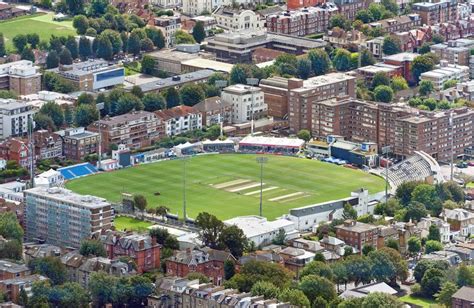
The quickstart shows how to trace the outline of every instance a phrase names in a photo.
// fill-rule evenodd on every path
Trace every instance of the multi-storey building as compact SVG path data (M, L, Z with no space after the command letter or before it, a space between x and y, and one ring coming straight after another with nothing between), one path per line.
M151 270L156 269L160 267L160 245L156 243L156 239L148 235L136 234L121 234L117 232L110 232L100 237L105 247L109 259L115 259L123 256L130 257L136 265L136 270L140 273Z
M192 107L181 105L169 109L157 111L155 113L164 123L166 136L173 136L181 134L189 131L202 129L202 115L200 111Z
M232 123L237 124L246 123L252 120L257 120L266 116L268 107L264 101L264 95L262 90L258 87L248 86L240 84L237 84L224 88L221 94L221 99L232 106Z
M33 133L34 146L35 150L35 159L38 160L57 158L63 156L63 142L62 138L58 135L50 132L46 130L39 130Z
M154 26L158 28L162 32L165 39L165 47L171 47L175 45L175 32L181 29L181 20L180 16L162 16L154 18Z
M336 0L332 1L337 5L340 15L341 14L345 17L350 20L354 20L356 15L359 10L367 9L369 5L369 4L373 2L369 0Z
M451 64L456 65L469 66L470 50L474 44L474 40L458 39L460 40L455 40L444 43L436 44L431 46L431 52L437 55L440 60L444 60Z
M87 129L89 131L99 133L99 124L100 126L101 139L104 150L110 150L113 145L117 146L121 144L125 145L131 149L140 149L151 145L164 136L164 125L161 120L154 113L145 111L137 111L113 117L106 117L89 125Z
M436 69L422 73L420 76L420 80L432 81L435 90L442 90L445 82L449 80L456 80L461 83L469 80L469 76L470 70L468 66L465 66L453 64L448 64L447 60L442 60L439 65L436 66Z
M445 209L441 215L443 217L450 223L452 232L456 232L460 235L466 237L474 233L474 213L473 213L465 209L458 208L454 209Z
M288 114L288 95L290 90L301 86L301 80L296 78L285 78L276 76L260 80L259 86L262 90L264 94L264 101L268 107L268 115L277 118L281 119L285 118Z
M28 276L31 272L31 270L26 266L27 265L14 263L6 260L0 260L0 281L8 279L16 278L17 277L23 277Z
M401 32L408 31L418 26L421 26L421 19L419 15L415 14L396 16L392 18L385 19L370 23L369 26L373 28L377 28L382 29L384 33L388 33Z
M193 107L201 112L202 116L202 122L204 126L209 126L222 123L224 124L231 123L232 107L230 103L223 101L220 97L216 96L214 97L210 97L205 99L201 102L193 106Z
M345 242L346 244L356 248L361 254L362 248L366 245L370 246L377 247L377 242L379 233L379 229L377 226L359 222L351 220L346 220L343 224L335 227L336 231L336 237L341 240Z
M78 127L76 128L71 128L61 131L56 132L63 140L63 155L68 159L79 161L83 159L87 155L95 153L98 151L99 138L99 134L94 132L87 131L84 127Z
M215 19L218 26L224 29L232 31L248 31L263 30L265 21L260 18L260 16L251 10L247 10L235 9L230 6L222 6L215 11L212 15Z
M26 140L15 138L9 138L0 143L0 157L7 160L11 160L17 162L21 167L28 168L30 165L31 159L29 147Z
M32 296L32 288L33 284L42 281L46 281L47 279L46 277L36 274L32 275L21 277L17 277L9 279L4 280L0 280L0 291L5 294L8 300L18 303L20 299L21 291L24 290L29 298Z
M99 236L103 230L108 230L112 227L113 211L110 203L104 199L93 196L80 195L66 189L57 187L37 187L24 191L25 199L25 230L27 240L41 239L48 243L68 247L79 248L82 240Z
M10 137L22 136L27 134L28 130L28 124L33 122L33 117L37 110L31 106L27 104L17 100L11 99L0 99L0 138L4 139Z
M19 95L26 95L35 94L41 90L41 74L31 61L27 60L18 61L2 64L0 66L0 89L5 90L10 90L14 92Z
M55 73L66 80L70 81L79 91L97 91L101 89L108 88L118 85L123 84L125 73L123 66L115 64L111 64L107 61L99 59L92 59L82 62L74 63L71 65L61 65L60 67L48 70Z
M458 0L440 0L442 1L424 2L420 2L412 4L412 11L420 16L423 24L428 25L433 25L441 23L453 22L457 20L458 16L457 11Z
M300 80L298 81L299 85L295 85L295 88L290 89L288 102L289 110L289 118L290 130L293 132L297 132L302 129L313 130L313 123L312 118L314 111L315 105L320 101L340 96L344 96L355 97L355 77L342 73L331 73L324 75L310 78L304 81Z
M266 17L266 25L269 32L279 33L288 35L299 36L304 36L315 33L325 32L329 25L329 21L332 15L337 13L337 8L332 2L327 2L319 7L309 7L296 10L277 13Z

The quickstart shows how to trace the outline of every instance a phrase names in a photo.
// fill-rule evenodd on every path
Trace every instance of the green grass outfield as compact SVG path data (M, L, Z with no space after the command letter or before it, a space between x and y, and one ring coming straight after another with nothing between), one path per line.
M152 223L129 217L125 216L116 216L114 220L114 225L116 229L121 231L126 230L131 230L136 231L145 232L149 226L153 225Z
M314 160L279 156L268 156L268 161L264 167L264 188L277 187L263 193L263 213L267 218L272 219L287 213L289 209L335 199L348 197L351 191L364 187L372 194L381 191L385 188L384 180L378 177L364 172ZM259 183L260 169L256 161L257 155L237 154L213 154L194 157L186 161L187 201L187 215L194 218L199 212L206 211L214 214L224 220L235 216L258 214L259 204L259 185L237 192L231 192L213 187L215 185L241 179ZM171 213L177 213L181 216L182 208L183 162L179 160L169 160L81 178L68 182L65 186L79 193L101 196L111 201L120 201L122 192L144 194L150 206L166 205L171 209ZM269 201L271 199L294 194L301 194L285 200ZM159 196L153 195L159 191Z
M61 36L76 35L76 31L72 26L72 21L63 21L59 22L53 21L53 12L48 14L39 14L24 16L0 22L0 33L3 33L8 51L9 50L13 50L12 38L19 34L37 33L40 37L41 40L49 41L51 35Z
M418 297L414 297L410 295L406 295L404 296L399 298L402 302L410 304L413 304L424 308L437 307L437 302L431 299L427 299Z

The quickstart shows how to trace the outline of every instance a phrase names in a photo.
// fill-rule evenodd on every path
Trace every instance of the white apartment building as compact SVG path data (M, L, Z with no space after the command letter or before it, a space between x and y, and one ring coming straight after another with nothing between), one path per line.
M181 134L189 131L202 129L202 115L200 111L192 107L182 105L170 109L162 110L156 112L157 117L161 119L165 124L165 131L167 136L173 136Z
M252 31L263 30L265 21L258 15L254 12L250 10L246 10L236 9L230 6L222 6L211 15L215 18L218 27L228 30L236 31L247 30Z
M182 0L151 0L150 3L161 8L170 9L177 7L182 5Z
M469 67L460 65L448 64L448 61L442 60L439 65L436 66L436 69L420 74L420 80L425 80L430 81L434 84L434 89L438 91L443 89L443 85L446 81L454 79L460 82L464 82L469 80Z
M182 10L183 14L187 15L192 16L202 15L203 12L210 13L214 10L213 9L222 4L220 0L182 0Z
M261 88L240 84L236 84L223 89L221 96L222 101L226 102L232 106L232 123L237 124L246 123L252 120L257 120L266 116L267 115L268 107L264 100L264 94Z
M13 99L0 99L0 138L5 139L9 137L21 136L26 134L28 131L28 124L30 120L33 124L33 117L37 110L30 105Z

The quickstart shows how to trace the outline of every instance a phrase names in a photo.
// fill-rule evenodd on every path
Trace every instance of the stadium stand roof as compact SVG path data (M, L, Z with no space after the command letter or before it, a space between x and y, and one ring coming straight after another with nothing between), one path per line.
M80 163L82 164L78 164L66 167L60 168L58 170L63 176L66 180L71 180L80 177L86 176L97 173L98 171L96 167L89 163Z
M424 181L430 177L435 182L443 182L439 164L435 159L425 152L421 151L415 151L413 155L389 168L388 173L388 181L393 191L402 183L410 181ZM382 175L385 179L385 172L382 172Z
M240 146L244 145L251 146L269 146L280 147L295 148L299 148L303 146L305 142L304 140L297 138L285 138L275 137L253 136L247 136L239 142Z

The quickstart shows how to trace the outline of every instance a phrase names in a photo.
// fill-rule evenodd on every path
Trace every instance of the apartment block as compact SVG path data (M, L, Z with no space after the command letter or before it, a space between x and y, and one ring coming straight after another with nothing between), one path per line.
M440 60L444 60L451 64L456 65L469 66L470 50L474 45L474 40L458 39L460 40L452 40L445 43L436 44L431 46L431 52L437 55ZM468 41L467 45L465 41Z
M371 2L373 1L367 0L334 0L333 2L336 4L340 14L341 14L345 17L350 20L354 20L356 15L359 10L367 9Z
M332 98L339 97L355 97L355 77L342 73L332 73L324 75L310 78L304 81L300 80L298 86L290 90L288 102L290 130L295 133L302 129L307 129L313 132L313 123L312 118L318 102Z
M0 138L4 139L10 137L14 137L26 135L28 131L28 123L33 123L33 117L37 110L31 106L21 101L16 100L12 99L0 99Z
M66 189L57 187L50 188L46 187L37 187L24 191L25 201L25 232L27 240L35 240L40 239L48 243L61 246L79 248L82 240L94 237L98 237L103 230L108 230L112 227L113 211L109 202L104 199L94 196L80 195Z
M56 132L63 140L63 155L68 159L79 161L89 154L97 153L98 149L99 139L99 134L94 132L87 131L84 127L79 127L75 128L71 128L64 130Z
M41 90L41 74L38 68L34 66L34 63L28 60L21 60L19 61L11 62L0 65L0 89L5 90L10 90L14 92L19 95L26 95L35 94Z
M165 47L169 48L175 45L175 32L181 29L181 18L178 16L161 16L154 18L153 23L155 27L162 31L163 35L165 39Z
M215 18L218 26L224 29L232 31L249 31L262 30L264 27L265 20L261 19L260 15L257 14L251 10L234 9L233 7L229 6L222 6L211 15Z
M277 13L272 15L267 16L266 21L267 30L270 32L278 33L296 36L304 36L316 33L325 32L329 25L329 21L332 15L336 14L338 11L337 7L332 2L327 2L317 7L306 7L301 9Z
M91 132L99 133L99 126L100 124L100 129L102 144L104 150L111 150L111 146L124 145L131 149L138 149L150 146L156 141L165 136L164 125L161 119L157 117L154 113L145 111L137 111L113 117L106 117L89 125L87 129Z
M40 160L45 159L50 159L60 157L63 155L63 142L62 138L58 135L50 132L46 130L39 130L35 132L34 131L33 135L35 151L35 158Z
M461 83L464 82L469 81L470 70L468 66L457 65L453 64L448 64L447 60L442 60L439 65L436 66L436 69L422 73L420 76L420 80L432 81L435 90L442 90L445 82L449 80L456 80Z
M156 116L164 123L166 136L173 136L181 134L190 131L195 130L202 129L202 115L200 111L195 108L183 105L177 106L170 109L162 110L155 112Z
M421 26L421 17L417 14L411 14L407 15L396 16L392 18L385 19L370 23L369 26L372 28L383 29L384 33L388 33L401 32L408 31L418 26Z
M361 253L362 248L366 245L370 246L377 247L377 242L379 231L377 226L359 222L351 220L346 220L343 224L335 227L336 231L336 237L344 242L348 245L354 247Z
M441 23L453 22L457 20L458 16L457 11L458 0L440 0L442 1L422 2L414 3L412 6L412 11L420 16L423 24L431 26Z
M232 105L232 123L237 124L247 123L251 121L260 119L266 116L268 107L265 103L263 91L258 87L248 86L240 84L237 84L224 88L221 94L221 99L226 103Z

